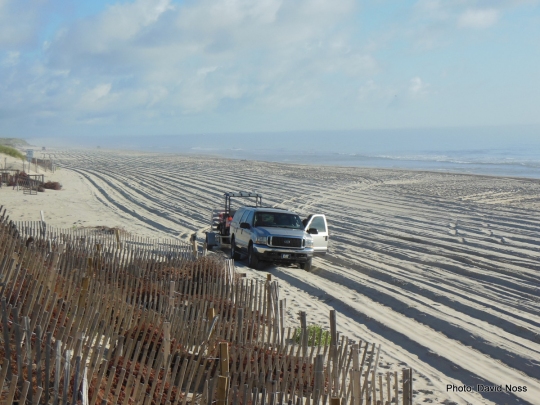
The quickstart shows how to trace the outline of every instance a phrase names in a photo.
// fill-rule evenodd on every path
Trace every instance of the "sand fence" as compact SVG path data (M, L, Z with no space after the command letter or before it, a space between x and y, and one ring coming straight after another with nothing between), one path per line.
M0 187L4 185L16 187L17 191L22 190L24 194L35 194L39 191L40 187L43 187L44 181L44 175L40 174L30 175L23 172L19 172L19 170L0 170Z
M0 354L1 402L8 404L188 404L301 404L412 404L412 373L409 368L399 373L381 373L377 371L380 346L367 342L353 342L337 332L335 311L330 312L330 344L309 344L305 313L301 313L299 334L285 322L286 301L279 298L279 284L269 278L264 282L244 278L235 273L233 262L214 255L196 258L190 244L174 241L140 239L114 229L59 230L46 227L44 223L12 223L0 207L0 287L1 291Z

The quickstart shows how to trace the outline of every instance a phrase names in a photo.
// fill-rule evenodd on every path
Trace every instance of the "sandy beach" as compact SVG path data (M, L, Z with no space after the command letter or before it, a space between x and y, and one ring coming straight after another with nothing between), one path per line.
M328 310L338 310L338 330L352 339L374 342L382 344L379 367L381 371L398 371L405 367L414 368L414 403L537 404L540 392L540 180L411 171L312 166L223 159L210 157L97 150L61 150L51 152L61 168L54 173L39 171L47 180L60 181L63 190L27 195L10 187L0 187L0 202L14 221L38 221L42 210L48 225L67 228L103 226L118 227L137 235L152 238L187 239L195 231L201 242L208 227L211 209L221 205L223 192L244 190L262 192L264 205L290 209L302 215L325 213L330 229L330 252L324 257L315 259L313 271L309 273L297 268L266 265L259 271L250 270L244 261L237 261L235 266L250 277L262 279L269 273L280 282L282 297L287 299L288 325L298 325L298 310L307 311L308 322L328 326ZM502 392L478 392L478 385L489 387L502 386ZM8 158L8 165L21 170L21 163Z

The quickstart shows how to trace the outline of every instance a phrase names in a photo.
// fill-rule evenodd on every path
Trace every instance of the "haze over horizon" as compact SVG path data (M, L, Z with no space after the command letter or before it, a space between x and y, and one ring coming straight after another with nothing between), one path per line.
M444 0L393 1L313 0L210 0L194 1L148 0L79 2L72 0L0 0L0 136L36 137L125 136L176 135L210 133L255 133L259 132L403 130L405 134L412 128L464 128L458 135L468 137L473 128L492 128L507 141L524 129L538 133L540 118L537 109L540 90L540 2L536 0Z

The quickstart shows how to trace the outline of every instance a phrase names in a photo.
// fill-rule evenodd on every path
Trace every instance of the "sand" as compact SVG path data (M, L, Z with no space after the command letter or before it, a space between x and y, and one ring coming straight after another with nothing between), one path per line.
M280 282L282 298L287 298L288 326L298 326L298 311L307 311L308 323L318 323L328 328L328 310L338 310L338 331L352 339L380 343L382 347L379 368L382 372L411 367L415 370L414 403L540 404L540 240L540 181L456 174L353 168L320 167L233 160L209 157L88 150L66 150L53 153L63 168L53 174L45 173L47 179L63 183L63 190L27 195L5 187L0 190L0 202L14 220L36 221L43 209L48 224L63 227L115 226L145 237L186 239L196 231L201 241L209 223L211 209L222 205L224 191L259 191L267 205L291 209L304 216L323 212L328 218L331 238L329 255L315 259L312 273L292 267L266 265L259 271L248 270L245 261L237 261L236 266L249 277L263 279L269 273ZM477 384L502 387L502 392L476 392ZM506 392L506 384L526 388L526 392ZM459 392L456 387L473 386L472 392Z

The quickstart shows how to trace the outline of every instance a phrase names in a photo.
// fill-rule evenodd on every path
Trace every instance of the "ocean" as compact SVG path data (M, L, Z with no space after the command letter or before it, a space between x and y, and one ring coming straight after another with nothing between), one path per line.
M536 127L508 128L429 129L352 131L304 131L273 133L262 133L137 136L110 136L98 135L91 137L36 138L28 140L33 144L41 146L52 146L136 150L152 152L218 156L229 158L289 163L420 170L531 178L540 179L540 128Z

